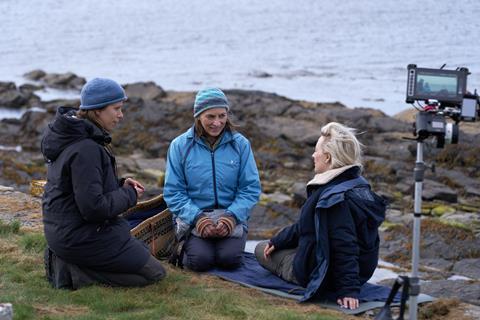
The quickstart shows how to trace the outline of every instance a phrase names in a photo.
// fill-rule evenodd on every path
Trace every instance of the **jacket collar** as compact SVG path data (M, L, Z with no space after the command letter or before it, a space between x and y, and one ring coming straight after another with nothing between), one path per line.
M332 169L320 174L316 174L312 180L311 180L307 183L307 187L313 185L323 185L328 183L338 176L340 175L351 168L355 167L362 168L357 164L352 164L354 165L350 165L334 169Z

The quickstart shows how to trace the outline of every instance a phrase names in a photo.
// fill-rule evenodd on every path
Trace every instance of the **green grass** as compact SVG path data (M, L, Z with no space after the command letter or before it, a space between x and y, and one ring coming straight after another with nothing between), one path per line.
M17 220L13 220L12 222L8 223L6 223L1 220L0 221L0 236L7 236L11 234L16 234L20 233L20 227L21 225L19 221Z
M46 280L43 262L43 250L46 244L42 233L22 233L16 225L0 224L0 302L9 302L13 304L14 320L33 319L66 319L70 320L117 319L266 319L317 319L321 320L348 319L345 315L323 309L317 306L305 304L301 305L293 301L277 298L209 276L199 275L168 267L168 276L162 282L143 288L111 288L98 285L74 291L52 289Z

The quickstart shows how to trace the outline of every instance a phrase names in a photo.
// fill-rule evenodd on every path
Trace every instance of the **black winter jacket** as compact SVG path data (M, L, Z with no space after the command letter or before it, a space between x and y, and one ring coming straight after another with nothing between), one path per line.
M352 167L324 185L310 185L307 189L308 198L301 210L299 220L294 224L281 230L271 241L276 250L291 248L297 248L293 264L293 272L298 282L307 289L305 300L316 294L321 294L323 290L335 292L336 297L357 297L361 286L371 277L378 263L379 243L378 228L385 218L385 202L372 191L364 179L360 177L360 167Z
M120 186L116 172L115 159L104 146L111 141L109 135L87 120L76 118L74 108L60 107L54 119L47 127L41 145L41 150L48 163L47 181L43 198L43 218L45 235L49 246L56 254L67 262L98 270L127 273L134 273L144 266L149 257L150 253L144 244L130 235L129 223L124 219L117 216L136 204L137 196L133 186Z

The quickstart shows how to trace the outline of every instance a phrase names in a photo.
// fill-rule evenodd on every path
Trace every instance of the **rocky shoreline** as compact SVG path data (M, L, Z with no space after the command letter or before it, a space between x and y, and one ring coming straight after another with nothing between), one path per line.
M305 198L305 184L312 176L313 169L311 155L322 125L330 121L338 121L356 128L362 133L359 138L366 147L365 158L365 174L375 190L390 202L386 223L382 226L382 258L404 268L409 269L411 246L411 226L413 206L414 170L416 143L403 137L412 138L412 124L414 112L407 112L391 117L378 110L365 108L350 109L339 103L319 103L291 100L274 94L256 91L225 90L231 104L235 122L239 130L251 140L261 177L263 194L250 219L250 238L255 239L268 238L282 227L294 221ZM421 277L428 281L422 284L422 291L439 297L458 298L469 303L480 305L480 164L478 160L480 124L461 124L460 143L437 150L433 143L425 145L425 161L430 164L435 163L435 172L427 171L424 184L421 253ZM19 86L11 82L0 82L0 108L23 108L27 109L20 119L0 119L0 144L9 148L0 148L0 185L10 187L15 190L0 189L0 208L13 205L0 213L0 219L9 220L19 212L28 212L16 217L29 227L39 226L41 216L40 205L29 208L27 204L38 200L27 200L30 180L45 178L46 168L39 150L42 131L53 116L57 107L61 105L78 107L78 99L68 100L42 101L36 92L48 88L78 91L86 80L74 74L49 74L37 69L25 75L30 82ZM195 93L166 91L152 81L124 85L128 98L125 109L125 119L113 135L113 145L116 152L120 171L124 175L133 175L147 184L148 197L162 192L166 152L171 140L193 124L192 109ZM15 210L12 198L17 200L22 209ZM461 276L459 280L447 280L454 275Z

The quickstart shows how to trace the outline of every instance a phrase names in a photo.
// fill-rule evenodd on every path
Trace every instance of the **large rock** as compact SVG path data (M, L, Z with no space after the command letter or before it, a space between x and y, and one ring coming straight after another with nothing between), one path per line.
M46 76L46 72L42 70L38 69L25 73L23 76L30 80L37 81Z
M124 87L126 94L129 99L133 99L152 100L156 100L166 96L166 94L164 90L153 82L139 82L135 83L124 85Z
M447 213L441 216L442 220L455 222L465 226L474 226L475 224L480 225L480 213L464 212L460 211L456 211L451 213Z
M22 116L20 120L21 122L19 129L21 133L17 140L20 145L25 149L33 151L38 151L40 148L40 144L43 133L48 124L51 119L52 115L44 111L26 111Z
M249 239L268 239L275 235L280 230L296 221L298 213L298 210L289 207L278 203L270 203L265 205L256 205L250 214L249 225Z
M13 82L0 82L0 107L7 108L19 108L23 107L27 104L29 97L25 94L19 91L16 86Z
M455 263L455 264L452 271L456 274L462 275L480 281L480 258L475 258L477 259L464 259ZM480 300L480 290L479 293L479 297L478 297Z
M0 81L0 94L9 91L13 91L17 89L15 83L13 82L6 82Z
M305 202L307 198L306 185L307 187L306 183L302 182L296 182L291 186L291 191L293 195L293 204L297 206L297 207L301 207Z
M80 90L86 82L85 78L77 76L77 75L71 72L65 73L48 73L40 78L45 85L49 87L61 89L73 89Z
M261 196L261 202L271 202L288 205L292 202L292 197L290 197L290 196L277 191L273 192L275 193L263 193Z
M480 238L475 236L474 232L470 230L462 228L458 228L453 225L446 224L435 219L423 219L421 224L420 243L420 260L427 259L443 259L454 262L470 258L480 258ZM381 254L385 260L393 262L404 263L409 262L412 248L412 221L407 225L397 225L390 227L381 233L382 238L381 243Z
M446 201L452 203L457 203L457 191L456 191L444 184L431 180L424 179L422 198L426 200L441 200Z
M454 281L446 280L436 280L425 282L421 284L421 292L431 295L438 298L457 298L463 301L476 305L480 305L480 282L476 281L466 281L458 280ZM455 319L453 316L451 319Z

